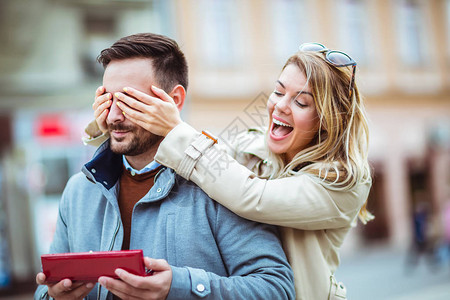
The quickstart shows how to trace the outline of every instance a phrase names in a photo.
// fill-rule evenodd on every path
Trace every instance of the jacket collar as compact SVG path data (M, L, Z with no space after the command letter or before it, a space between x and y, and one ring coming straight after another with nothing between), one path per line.
M176 180L184 180L180 176L176 176L174 170L164 167L158 172L158 173L155 177L154 181L155 181L153 186L150 190L139 202L154 202L158 201L167 197L170 192L175 184Z
M242 152L250 154L256 156L262 160L264 160L268 158L268 154L266 144L265 135L265 131L261 128L251 128L249 129L248 130L248 135L254 137L252 140L243 147Z
M102 184L108 190L112 188L120 177L122 170L122 155L113 153L109 146L109 142L105 142L98 148L94 155L93 159L84 165L83 171L87 177L91 180Z
M123 165L122 155L113 153L110 148L109 142L105 142L98 148L93 157L92 160L85 164L82 170L89 180L99 183L109 190L116 185L122 173ZM148 194L144 196L143 201L148 202L158 201L168 195L175 183L176 177L175 172L171 169L164 167L155 177L155 182L154 186ZM156 179L161 178L160 181Z

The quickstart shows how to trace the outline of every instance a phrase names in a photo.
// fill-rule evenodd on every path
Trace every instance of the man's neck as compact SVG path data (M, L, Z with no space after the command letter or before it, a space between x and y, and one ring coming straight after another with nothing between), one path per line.
M141 170L151 162L153 161L157 151L159 144L159 142L156 146L141 154L133 156L125 156L126 160L127 160L131 167L137 170Z

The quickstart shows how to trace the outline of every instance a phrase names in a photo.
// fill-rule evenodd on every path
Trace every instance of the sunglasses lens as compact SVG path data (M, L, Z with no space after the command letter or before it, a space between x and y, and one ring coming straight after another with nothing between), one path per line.
M304 43L306 44L302 44L299 48L300 51L321 51L326 49L327 48L323 45L318 43Z
M354 62L349 56L342 52L338 51L329 51L327 55L327 59L332 63L337 66L346 66L355 64Z

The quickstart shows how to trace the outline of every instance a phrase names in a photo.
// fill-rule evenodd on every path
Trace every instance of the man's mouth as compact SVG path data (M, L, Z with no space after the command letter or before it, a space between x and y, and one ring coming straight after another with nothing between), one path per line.
M279 138L283 138L290 134L293 130L293 127L290 125L274 118L273 119L272 127L270 132L272 137Z
M117 139L119 139L125 137L125 135L132 131L133 128L129 127L130 126L113 125L109 125L108 128L108 130L111 136Z
M130 131L117 131L113 130L115 131L110 131L110 134L111 138L118 142L119 142L123 141L129 132Z
M118 130L114 130L110 132L113 134L118 135L122 135L128 133L129 131Z

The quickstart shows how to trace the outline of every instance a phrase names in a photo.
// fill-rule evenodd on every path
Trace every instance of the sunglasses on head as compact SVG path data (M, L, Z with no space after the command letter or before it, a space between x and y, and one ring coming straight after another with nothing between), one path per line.
M352 75L350 84L349 89L349 97L351 98L353 90L356 68L357 63L347 54L343 52L335 50L330 50L323 45L319 43L305 43L299 46L299 50L306 52L320 52L325 54L325 60L331 64L336 67L343 67L352 66Z

